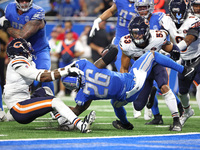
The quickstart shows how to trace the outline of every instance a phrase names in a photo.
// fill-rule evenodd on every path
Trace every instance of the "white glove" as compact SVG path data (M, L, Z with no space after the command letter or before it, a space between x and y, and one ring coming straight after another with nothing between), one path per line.
M2 26L3 27L5 19L6 20L7 20L5 16L4 16L0 18L0 26Z
M74 73L78 75L84 75L84 72L81 70L75 67L72 67L68 69L69 74L70 73Z
M94 20L92 28L90 32L89 37L91 37L95 35L95 28L98 32L99 30L99 23L103 20L100 18L98 18Z

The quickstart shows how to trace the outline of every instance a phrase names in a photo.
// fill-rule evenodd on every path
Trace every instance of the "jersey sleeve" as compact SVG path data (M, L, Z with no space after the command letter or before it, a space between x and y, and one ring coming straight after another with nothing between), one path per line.
M27 78L31 79L36 80L37 77L40 72L44 70L40 70L36 69L33 65L32 66L30 61L29 61L24 57L18 57L20 58L16 58L12 60L11 65L14 70L21 75Z
M130 44L132 41L129 34L124 36L123 36L120 40L119 44L120 48L125 55L129 56L129 52L128 54Z
M160 21L160 23L162 27L162 29L169 31L171 22L172 22L172 20L169 15L164 15Z
M44 20L45 18L45 11L41 8L39 9L37 9L36 13L32 16L31 20Z

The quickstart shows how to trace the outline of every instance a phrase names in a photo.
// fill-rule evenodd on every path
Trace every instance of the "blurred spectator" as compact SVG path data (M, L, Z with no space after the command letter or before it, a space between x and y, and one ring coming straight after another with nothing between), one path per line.
M88 34L91 29L91 27L90 26L86 26L85 25L84 30L81 34L75 45L75 51L76 51L78 55L80 55L81 58L85 58L92 62L92 59L91 48L87 43Z
M57 7L59 14L63 17L72 16L76 16L78 15L80 10L78 10L77 5L73 0L66 0L64 1L59 4L58 5L58 9Z
M53 70L58 68L58 64L60 53L60 48L62 44L62 41L58 40L57 39L58 34L59 34L57 30L57 29L61 27L59 26L55 26L57 27L54 27L51 33L51 39L49 40L49 44L51 49L50 53L51 59L51 70ZM56 80L52 82L54 83L54 93L57 93L58 89L58 84Z
M77 10L79 10L79 16L87 16L88 15L87 6L85 2L85 0L74 0L75 5L76 3Z
M73 39L76 40L78 39L78 34L77 33L72 31L72 29L73 25L71 21L66 21L64 25L64 31L63 29L62 33L59 34L57 38L59 40L64 40L65 38L65 32L72 32L73 36Z
M101 5L102 5L101 12L102 13L106 10L112 6L113 2L113 0L102 0Z
M90 46L92 50L92 59L94 62L100 58L101 57L101 53L105 47L109 45L110 43L109 39L108 38L108 34L106 30L105 31L106 23L105 21L101 21L103 22L99 23L99 28L100 30L95 32L95 35L92 37L88 37L88 43Z
M87 8L88 12L88 16L98 16L99 13L100 15L100 11L102 8L102 6L100 5L102 1L103 0L85 0L85 1Z
M166 13L165 9L164 8L165 0L154 0L154 5L155 3L154 8L154 13L157 12L161 12Z
M62 68L73 62L73 59L80 56L78 52L77 54L75 50L74 47L75 49L76 40L74 40L73 35L73 34L70 30L68 33L67 31L65 35L65 39L66 40L62 41L62 44L59 49L60 49L60 55L59 64L59 68ZM60 82L60 90L57 95L58 96L60 97L65 95L65 88L61 81Z
M58 11L55 10L55 6L56 4L55 0L50 0L49 2L51 10L45 13L45 16L58 16L59 18L59 14Z

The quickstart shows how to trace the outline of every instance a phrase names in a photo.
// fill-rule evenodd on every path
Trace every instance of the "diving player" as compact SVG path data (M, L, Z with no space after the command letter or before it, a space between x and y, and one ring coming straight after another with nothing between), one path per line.
M168 31L173 41L173 43L177 44L180 50L180 56L182 60L181 64L185 66L190 65L194 63L200 59L200 33L199 35L200 20L199 18L189 13L188 12L188 6L185 2L184 0L171 0L169 4L169 7L170 15L167 15L162 18L162 24L165 30ZM189 103L190 96L189 95L189 90L192 83L193 82L196 86L196 98L198 103L200 103L200 70L200 65L196 68L194 76L190 79L187 79L179 73L178 75L179 91L180 96L181 100L184 110L184 112L180 119L181 125L184 125L187 119L193 115L194 115L194 111L191 107ZM191 6L193 2L192 0L191 4Z
M80 60L75 62L75 66L84 72L84 76L72 77L64 77L62 81L66 87L66 88L71 89L75 88L78 92L75 100L78 105L83 106L88 102L93 100L106 99L112 99L111 103L114 109L116 115L120 120L113 121L113 126L118 129L122 129L133 130L133 125L127 120L125 108L123 106L130 102L135 101L143 87L145 81L147 77L150 73L154 62L156 62L166 67L172 68L185 75L189 77L193 70L196 65L200 63L200 60L191 66L185 67L176 63L171 59L155 51L148 51L146 54L145 51L139 50L138 53L143 55L135 62L131 68L129 73L124 73L114 72L107 69L98 69L104 67L114 60L114 59L117 54L117 50L116 46L112 45L109 49L108 53L93 64L86 60ZM139 28L136 26L132 29L133 34L132 38L137 41L149 40L149 43L152 43L154 47L153 48L161 49L161 47L166 46L171 51L173 45L163 45L166 41L165 35L161 36L162 32L158 32L159 38L156 37L157 33L151 34L154 38L150 38L150 32L143 32L144 28ZM134 25L142 20L143 22L148 24L148 21L141 17L136 17L133 21ZM126 43L131 47L136 47L129 37L126 37ZM151 46L146 46L151 50L152 48ZM181 128L178 129L174 131L181 131ZM140 33L144 33L146 35L145 37Z

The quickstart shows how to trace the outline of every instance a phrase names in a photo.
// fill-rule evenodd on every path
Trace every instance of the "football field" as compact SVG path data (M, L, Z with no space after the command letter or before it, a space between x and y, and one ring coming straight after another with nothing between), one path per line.
M46 115L37 119L33 122L29 124L25 125L14 122L0 122L0 150L19 149L89 149L161 149L200 149L200 129L199 125L200 121L200 111L196 102L197 101L191 101L191 106L195 111L195 115L190 118L186 123L181 132L177 132L169 131L169 125L172 124L172 118L169 111L161 96L159 102L159 106L160 112L163 116L164 125L145 125L146 121L143 117L143 110L142 112L142 116L137 119L133 119L133 110L131 104L126 105L127 115L129 120L134 126L134 130L119 130L115 129L112 125L112 121L117 119L115 115L112 107L109 100L94 101L90 107L84 113L79 116L82 118L92 110L96 110L96 119L92 126L92 132L86 134L80 133L80 130L68 131L60 131L57 124L56 120L52 120L49 114ZM68 106L74 106L75 102L69 97L65 97L62 99Z

